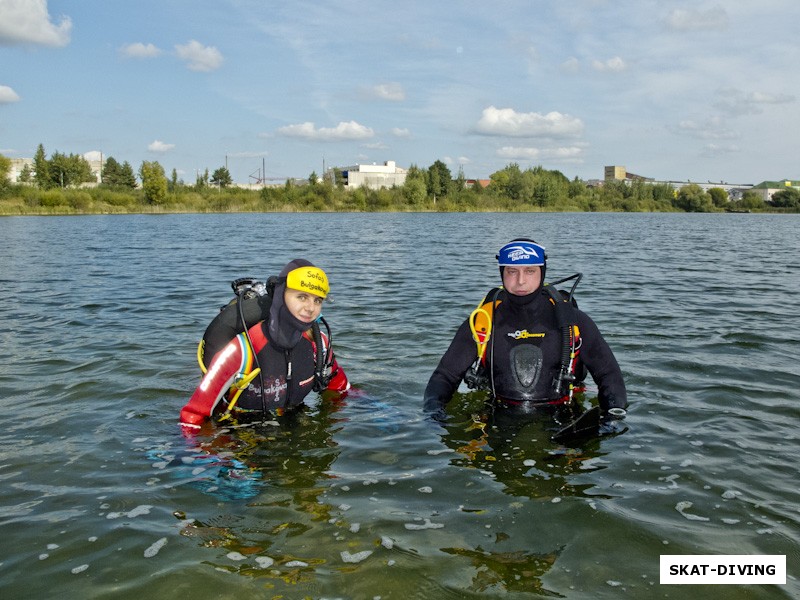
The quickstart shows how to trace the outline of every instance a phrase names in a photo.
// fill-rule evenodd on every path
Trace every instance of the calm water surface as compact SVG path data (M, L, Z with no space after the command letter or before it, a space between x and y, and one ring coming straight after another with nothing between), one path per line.
M599 214L490 215L386 214L244 215L0 218L0 402L4 422L0 438L0 592L4 598L422 598L523 597L777 599L800 597L799 373L800 338L796 307L800 286L798 216ZM425 384L457 326L499 277L493 255L499 246L518 235L532 236L548 247L550 280L582 271L578 302L595 319L616 352L630 389L629 431L619 436L564 447L549 440L554 423L543 419L514 427L482 427L474 421L482 399L465 393L454 398L446 428L424 420L419 409ZM357 390L339 406L315 401L298 417L265 427L230 430L187 441L177 428L177 412L197 384L196 343L218 307L230 298L229 280L241 276L268 277L294 257L306 257L329 272L335 303L325 306L339 359ZM786 586L660 586L660 554L784 554L789 574Z

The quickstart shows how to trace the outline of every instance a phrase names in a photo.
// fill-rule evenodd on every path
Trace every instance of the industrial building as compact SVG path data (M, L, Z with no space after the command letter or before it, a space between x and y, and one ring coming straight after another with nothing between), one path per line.
M390 188L394 186L402 186L405 182L408 172L407 170L396 166L395 161L387 161L382 165L358 165L341 168L342 177L346 188L355 189L364 186L370 189Z

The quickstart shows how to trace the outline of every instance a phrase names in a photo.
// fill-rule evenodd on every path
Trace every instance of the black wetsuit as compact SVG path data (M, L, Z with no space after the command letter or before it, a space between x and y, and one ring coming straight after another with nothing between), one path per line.
M561 395L554 392L552 383L561 370L562 332L556 321L556 312L545 289L541 288L536 292L524 297L513 296L502 290L498 297L501 302L494 311L491 337L486 350L487 373L493 373L494 388L499 405L506 401L513 403L542 404L558 400ZM599 401L602 411L613 407L626 408L627 396L621 370L609 346L590 317L576 308L576 315L581 341L579 357L599 387ZM477 357L477 350L468 319L458 329L450 345L430 379L425 391L424 407L427 412L441 412L459 386L466 373ZM512 355L519 363L528 365L528 372L520 375L528 381L526 386L520 385L519 378L512 368Z

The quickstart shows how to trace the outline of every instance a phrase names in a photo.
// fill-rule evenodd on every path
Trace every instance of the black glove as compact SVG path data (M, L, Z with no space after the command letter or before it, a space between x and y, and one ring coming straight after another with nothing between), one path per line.
M599 435L610 435L622 433L627 430L627 426L622 421L626 418L627 412L624 408L616 407L612 407L607 410L602 412L599 430Z

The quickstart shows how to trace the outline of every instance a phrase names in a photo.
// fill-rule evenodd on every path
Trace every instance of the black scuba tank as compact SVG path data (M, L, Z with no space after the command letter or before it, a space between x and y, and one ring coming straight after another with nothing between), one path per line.
M242 278L233 281L231 285L236 296L227 305L223 306L204 332L201 344L202 348L199 358L207 369L215 355L239 334L259 322L269 318L269 313L272 302L275 283L271 278L264 284L250 278Z

